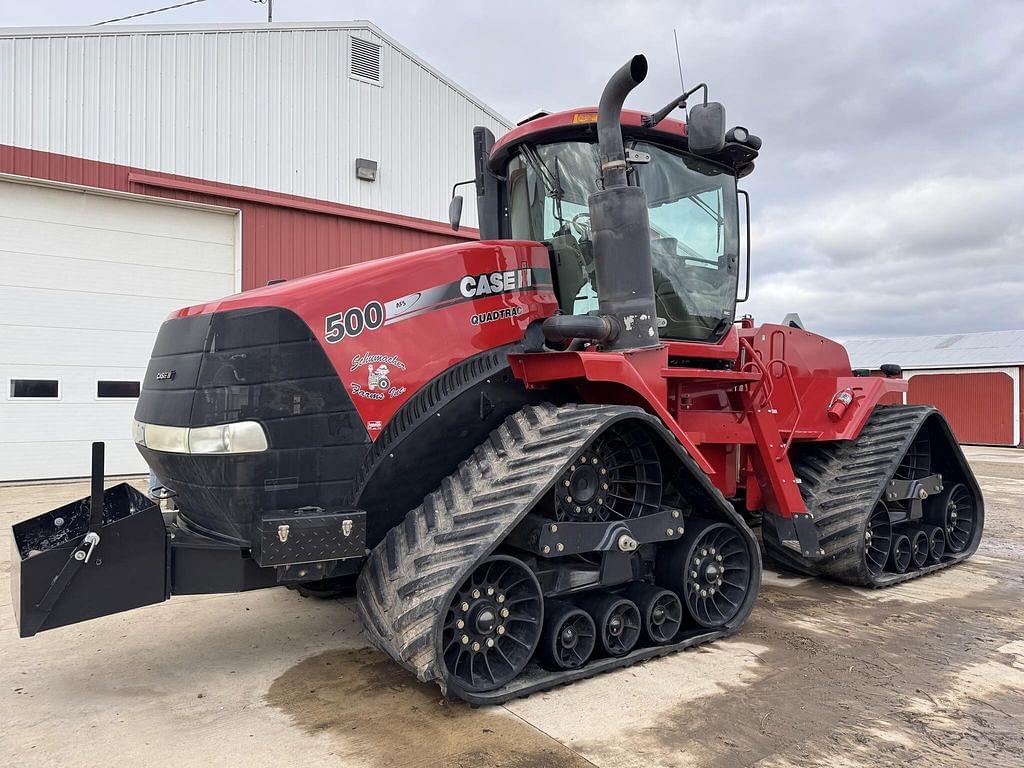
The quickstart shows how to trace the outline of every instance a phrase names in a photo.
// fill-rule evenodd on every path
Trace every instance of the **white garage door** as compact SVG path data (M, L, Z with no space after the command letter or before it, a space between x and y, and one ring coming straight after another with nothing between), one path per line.
M132 195L117 195L76 187L27 182L0 176L0 385L6 389L0 396L0 481L88 476L91 440L105 440L108 475L147 471L130 438L130 421L135 409L137 385L143 377L158 327L171 311L179 307L228 295L236 290L236 251L237 211L173 203Z

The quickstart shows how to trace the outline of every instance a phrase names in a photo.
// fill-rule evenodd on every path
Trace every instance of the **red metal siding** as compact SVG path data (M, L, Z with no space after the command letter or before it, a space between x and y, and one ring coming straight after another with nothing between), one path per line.
M1014 389L1012 377L1003 372L971 373L973 372L938 374L920 374L910 377L908 403L934 405L944 412L960 442L964 443L990 445L1014 445L1014 420L1020 417L1014 411Z
M210 182L0 144L0 172L165 198L237 208L242 211L242 290L263 286L269 279L292 278L345 265L424 248L475 239L478 233L470 228L453 234L446 224L333 203Z

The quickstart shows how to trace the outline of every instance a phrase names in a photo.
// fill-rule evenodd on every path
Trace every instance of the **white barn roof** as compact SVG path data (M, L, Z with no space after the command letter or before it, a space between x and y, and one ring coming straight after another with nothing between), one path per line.
M894 363L908 369L995 367L1024 365L1024 330L1012 330L972 333L884 338L851 339L844 342L849 354L852 366L856 368L876 368L883 363Z

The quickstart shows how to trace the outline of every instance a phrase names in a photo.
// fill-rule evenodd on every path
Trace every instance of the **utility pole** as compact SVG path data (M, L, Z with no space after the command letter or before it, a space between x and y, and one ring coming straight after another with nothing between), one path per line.
M273 18L273 0L250 0L254 3L259 4L267 4L267 22L272 24Z

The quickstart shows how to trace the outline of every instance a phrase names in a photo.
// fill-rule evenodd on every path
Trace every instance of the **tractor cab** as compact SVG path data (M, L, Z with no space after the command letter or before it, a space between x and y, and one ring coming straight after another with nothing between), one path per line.
M690 150L685 123L665 117L652 126L652 116L624 109L621 116L628 185L642 188L646 201L658 336L670 340L716 343L724 337L735 318L740 267L740 226L737 179L751 171L761 142L741 128L722 133L722 140L701 155ZM549 249L560 310L567 315L598 315L600 289L594 257L589 197L602 189L602 163L597 131L597 110L583 109L531 118L495 143L485 129L478 129L477 149L489 148L486 163L478 162L478 199L482 238L541 241Z

